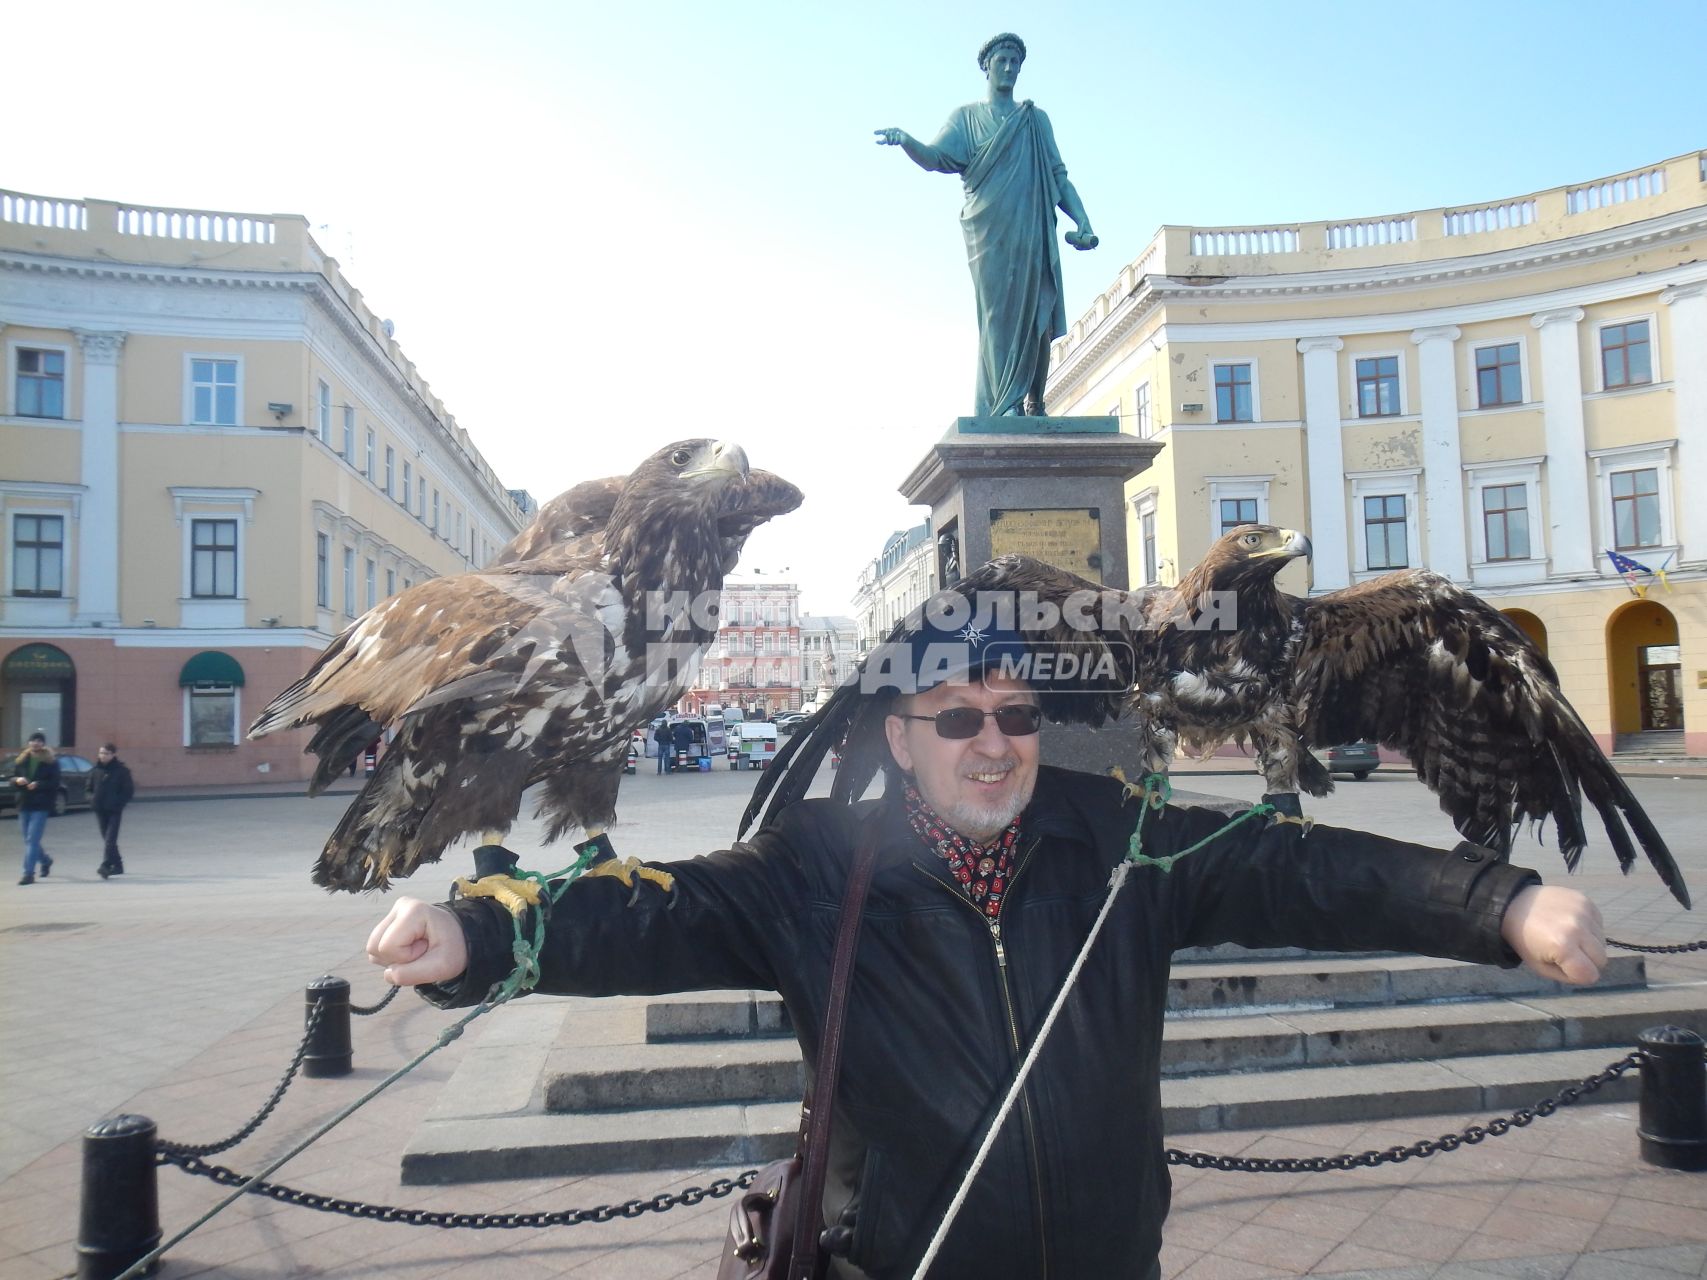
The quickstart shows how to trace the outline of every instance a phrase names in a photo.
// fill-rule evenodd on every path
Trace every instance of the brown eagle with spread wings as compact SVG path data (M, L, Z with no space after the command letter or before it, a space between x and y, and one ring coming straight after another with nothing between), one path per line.
M1688 890L1667 845L1560 689L1555 670L1524 633L1495 607L1427 569L1399 571L1316 597L1292 597L1275 586L1276 573L1290 560L1311 553L1308 538L1290 530L1252 524L1228 531L1178 586L1125 594L1027 557L1010 555L989 563L950 589L971 599L981 592L1027 596L1054 608L1029 615L1047 623L1023 631L1030 645L1101 645L1127 685L1123 715L1137 721L1144 772L1166 772L1177 746L1208 753L1224 742L1250 743L1270 796L1324 795L1334 784L1311 750L1362 739L1403 751L1464 837L1506 853L1520 824L1552 820L1567 867L1574 869L1587 842L1581 807L1585 798L1599 816L1626 873L1641 850L1678 901L1689 906ZM836 791L853 799L881 765L883 706L850 684L838 692L780 756L748 811L749 821L768 796L775 807L799 797L810 780L785 776L799 764L809 774L833 742L848 744ZM1050 718L1097 722L1107 693L1094 689L1042 697Z
M800 490L768 473L751 471L739 446L699 438L658 450L627 477L587 482L545 505L532 524L484 570L429 580L385 601L338 635L303 678L275 698L250 729L250 737L312 723L317 729L307 749L321 757L309 792L317 794L391 726L396 736L328 841L314 869L315 882L332 889L378 889L438 858L450 843L469 833L506 830L516 818L525 788L543 782L538 812L550 818L548 842L575 826L595 833L611 822L631 733L684 694L698 658L715 634L718 592L752 528L800 505Z

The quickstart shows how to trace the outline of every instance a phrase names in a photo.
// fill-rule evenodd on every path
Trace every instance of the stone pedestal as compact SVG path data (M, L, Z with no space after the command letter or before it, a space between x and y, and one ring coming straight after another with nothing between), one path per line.
M996 555L1020 551L1112 588L1130 589L1124 483L1145 470L1163 445L1119 432L1117 417L960 418L901 483L900 492L909 502L931 506L937 587L947 586ZM1117 763L1129 768L1135 763L1135 736L1118 725L1098 731L1049 725L1043 741L1045 762L1098 773Z

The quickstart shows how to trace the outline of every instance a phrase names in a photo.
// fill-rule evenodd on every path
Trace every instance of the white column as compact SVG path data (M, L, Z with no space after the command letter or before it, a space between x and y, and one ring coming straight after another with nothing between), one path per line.
M81 480L85 488L78 525L78 611L74 620L80 625L120 625L119 598L119 493L118 362L126 336L124 332L75 330L82 351Z
M1583 391L1578 326L1586 313L1580 308L1573 307L1537 313L1530 320L1540 334L1548 497L1547 526L1550 572L1554 575L1584 575L1596 572L1583 408Z
M1679 490L1686 498L1679 506L1677 533L1680 543L1679 562L1707 560L1707 515L1696 516L1693 502L1707 492L1707 281L1697 281L1663 290L1659 299L1671 307L1670 328L1669 360L1676 404L1675 433L1678 443Z
M1455 364L1455 343L1461 332L1456 326L1437 326L1412 331L1411 340L1419 346L1420 424L1423 449L1424 483L1422 499L1426 525L1425 565L1458 583L1469 579L1464 512L1464 493Z
M1338 352L1344 347L1339 337L1317 337L1298 340L1297 347L1303 358L1305 431L1309 497L1309 535L1314 549L1311 565L1311 590L1316 591L1334 590L1349 585L1350 578L1341 420L1339 410Z

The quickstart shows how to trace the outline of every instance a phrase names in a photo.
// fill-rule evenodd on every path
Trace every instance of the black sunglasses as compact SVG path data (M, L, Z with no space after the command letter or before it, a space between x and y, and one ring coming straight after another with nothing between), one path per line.
M1009 737L1022 737L1038 734L1042 719L1041 707L1030 704L1009 704L988 712L972 707L960 707L943 710L933 716L903 715L903 719L933 722L938 736L945 739L957 740L975 738L982 731L985 718L993 717L1002 734Z

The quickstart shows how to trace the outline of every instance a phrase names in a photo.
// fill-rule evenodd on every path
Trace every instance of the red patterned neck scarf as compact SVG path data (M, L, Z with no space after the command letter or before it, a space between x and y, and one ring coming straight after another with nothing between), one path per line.
M981 844L968 838L952 828L923 798L913 784L907 784L904 790L905 811L909 822L924 844L945 861L953 878L962 888L975 906L990 920L997 920L1011 875L1020 827L1017 819L987 844Z

